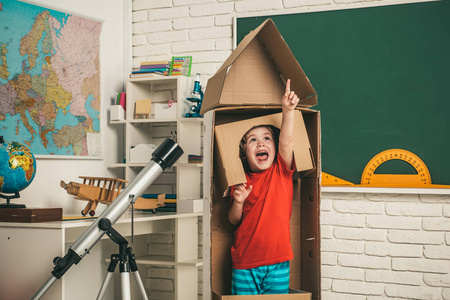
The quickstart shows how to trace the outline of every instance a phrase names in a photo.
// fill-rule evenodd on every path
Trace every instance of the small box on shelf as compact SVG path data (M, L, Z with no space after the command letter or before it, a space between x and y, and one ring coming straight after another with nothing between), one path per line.
M184 213L203 212L203 199L184 199L186 200L181 200L177 202L177 212L182 213Z
M125 112L122 106L120 105L113 105L111 106L110 115L110 120L113 121L121 121L125 119Z
M177 116L177 102L170 102L170 101L166 103L154 103L154 117L157 119L163 119L176 118Z
M153 144L139 144L135 146L130 148L129 162L132 163L149 163L152 157L152 153L156 150L157 146Z

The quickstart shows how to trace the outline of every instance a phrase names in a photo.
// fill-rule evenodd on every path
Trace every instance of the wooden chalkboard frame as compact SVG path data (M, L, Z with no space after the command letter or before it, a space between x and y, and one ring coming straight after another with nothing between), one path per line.
M450 159L447 159L445 148L450 149L450 139L445 135L450 129L450 118L446 116L450 108L450 55L450 22L447 17L450 12L450 1L431 1L359 8L266 16L238 17L235 21L235 45L251 30L255 28L267 18L272 18L316 90L319 104L313 108L321 111L322 125L322 170L359 185L363 169L372 157L387 149L400 148L413 152L423 160L430 171L433 184L450 184ZM401 162L379 167L382 173L407 174L415 171L409 165ZM376 40L377 47L363 39L362 34ZM349 47L355 49L353 53L346 51ZM327 65L335 69L326 72ZM367 57L373 57L372 61L367 61ZM336 60L336 53L342 56ZM336 35L334 40L331 33Z

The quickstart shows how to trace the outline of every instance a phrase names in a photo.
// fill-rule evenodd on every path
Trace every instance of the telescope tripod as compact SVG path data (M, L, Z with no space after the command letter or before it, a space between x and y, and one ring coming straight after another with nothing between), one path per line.
M141 299L144 300L148 300L142 281L139 274L134 254L131 247L128 247L128 241L115 230L112 228L108 219L104 219L100 221L99 226L106 226L107 230L106 233L110 238L114 242L119 245L119 254L111 254L111 260L107 270L107 273L97 297L97 300L103 299L107 287L111 279L118 264L119 264L119 268L121 284L121 300L131 300L130 287L130 271L133 276Z

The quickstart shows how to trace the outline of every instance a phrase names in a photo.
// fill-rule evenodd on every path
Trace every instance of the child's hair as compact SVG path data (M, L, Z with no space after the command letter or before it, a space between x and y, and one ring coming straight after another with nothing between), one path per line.
M267 128L270 132L272 135L274 142L276 151L275 156L276 159L278 152L278 148L280 129L272 125L257 125L255 126L254 126L245 133L240 142L239 147L239 156L243 165L244 171L248 173L249 172L251 172L251 170L247 160L246 153L247 138L247 134L254 129L259 128Z

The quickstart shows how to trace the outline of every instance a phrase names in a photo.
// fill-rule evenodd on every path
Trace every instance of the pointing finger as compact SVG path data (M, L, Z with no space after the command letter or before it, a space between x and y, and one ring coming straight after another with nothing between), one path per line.
M285 93L288 94L291 92L290 89L290 79L288 79L286 83L286 88Z

